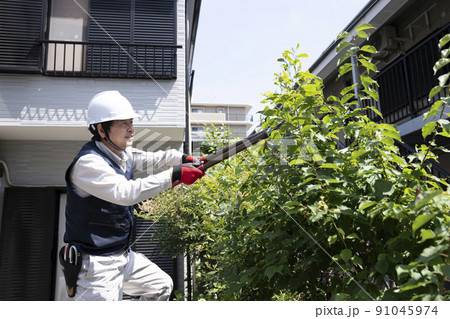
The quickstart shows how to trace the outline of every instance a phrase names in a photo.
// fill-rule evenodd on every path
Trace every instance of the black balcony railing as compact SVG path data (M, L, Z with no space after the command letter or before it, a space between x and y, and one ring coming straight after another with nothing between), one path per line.
M45 40L41 41L44 53L43 70L44 75L60 76L97 77L126 78L152 78L163 79L176 78L176 65L177 49L182 46L169 45L122 44L101 42L84 42L62 41Z
M443 179L448 183L450 183L450 174L443 169L439 165L436 161L429 159L425 161L425 163L430 165L430 171L433 175ZM395 143L399 148L400 153L403 157L407 157L408 155L416 153L415 149L409 145L403 142L399 143ZM445 184L444 186L443 184L444 188L446 188Z
M374 106L383 114L383 120L374 112L369 112L368 116L375 121L393 124L403 120L415 118L423 114L436 100L440 99L445 92L438 94L431 100L428 99L429 92L433 87L437 85L437 77L441 74L446 73L450 71L450 64L439 71L436 76L433 72L433 67L435 63L440 57L440 52L438 47L438 43L441 37L450 32L450 25L447 26L433 34L403 56L385 68L374 78L378 83L380 87L376 87L379 95L379 101L369 100L363 101L363 105L369 105Z

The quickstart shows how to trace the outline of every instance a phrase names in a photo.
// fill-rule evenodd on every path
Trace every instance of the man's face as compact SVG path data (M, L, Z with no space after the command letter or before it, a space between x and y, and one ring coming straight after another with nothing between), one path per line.
M123 149L132 145L134 134L135 132L133 124L133 119L129 119L127 120L114 120L110 128L109 138L114 144Z

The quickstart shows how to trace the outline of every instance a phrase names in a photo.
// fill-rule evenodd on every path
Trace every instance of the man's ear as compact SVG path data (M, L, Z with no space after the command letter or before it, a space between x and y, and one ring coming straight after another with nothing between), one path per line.
M106 134L101 123L98 123L97 126L97 130L100 136L100 137L104 139L106 136Z

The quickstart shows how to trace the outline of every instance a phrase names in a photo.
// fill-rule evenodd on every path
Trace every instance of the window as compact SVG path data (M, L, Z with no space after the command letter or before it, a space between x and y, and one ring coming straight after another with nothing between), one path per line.
M203 113L204 111L204 109L202 108L192 108L192 113Z
M0 70L39 72L41 67L40 62L40 45L39 41L43 35L43 27L45 19L45 9L44 0L0 0L0 19L1 23L0 42Z
M192 127L192 132L200 133L201 132L205 132L205 128L203 127Z
M176 17L177 13L175 0L79 0L59 0L55 1L41 0L0 0L0 18L2 29L0 33L0 70L25 71L42 72L47 75L105 77L156 78L161 79L176 78L176 59L177 49L182 47L176 44L177 38ZM43 38L46 31L49 38Z
M60 0L56 1L40 0L0 0L0 18L2 29L0 33L0 71L15 71L42 72L47 75L108 77L156 78L163 79L176 78L176 52L182 46L177 46L176 17L176 0L76 0ZM46 31L49 38L43 39Z
M176 19L175 0L136 0L130 1L90 0L90 17L88 25L88 41L87 52L86 73L97 76L130 77L176 78Z
M61 0L57 1L53 1L51 7L49 29L49 40L55 40L55 43L49 43L47 49L48 49L46 65L48 70L61 71L67 70L79 72L83 70L83 46L78 44L68 44L63 42L66 41L78 42L87 40L87 32L88 14L81 8L88 8L89 0L78 0L78 5L72 0Z
M225 109L223 108L217 108L217 113L222 113L220 114L225 113Z

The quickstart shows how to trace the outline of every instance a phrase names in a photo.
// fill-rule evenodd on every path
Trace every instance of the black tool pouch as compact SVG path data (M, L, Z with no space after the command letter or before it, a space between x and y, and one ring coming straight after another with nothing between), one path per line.
M59 252L59 259L62 269L66 283L67 293L70 298L74 297L76 293L76 289L77 285L78 275L80 271L82 262L81 261L81 255L82 254L78 253L77 263L71 263L65 260L64 256L65 252L65 247L62 247Z

